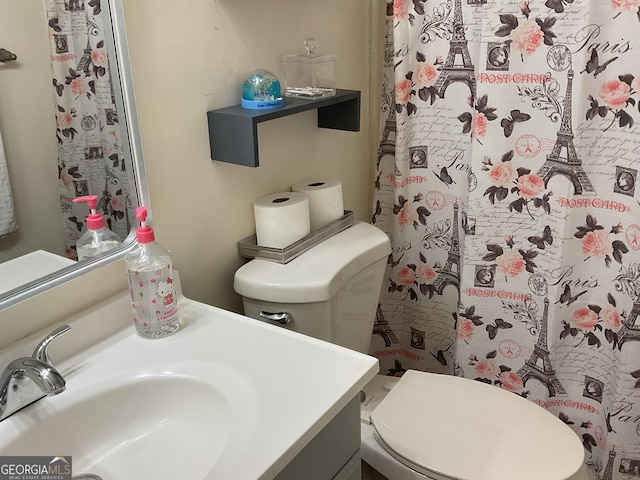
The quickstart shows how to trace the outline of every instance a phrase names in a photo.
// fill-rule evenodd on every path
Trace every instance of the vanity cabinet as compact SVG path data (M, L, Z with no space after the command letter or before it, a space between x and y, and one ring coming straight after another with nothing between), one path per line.
M312 99L304 99L289 97L284 97L284 106L276 109L262 110L256 110L246 109L239 106L228 107L207 112L211 154L211 159L244 166L259 167L258 148L258 123L310 110L317 110L318 127L356 132L360 130L360 91L338 89L334 96Z
M361 480L360 433L360 400L358 394L333 418L275 478L275 480Z

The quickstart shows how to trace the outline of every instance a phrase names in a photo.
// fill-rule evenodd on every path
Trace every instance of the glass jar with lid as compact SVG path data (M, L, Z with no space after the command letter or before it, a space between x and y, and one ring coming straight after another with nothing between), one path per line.
M335 76L336 56L332 54L320 54L316 53L317 41L309 37L305 41L306 54L289 54L284 56L284 71L285 97L313 98L331 96L335 95Z

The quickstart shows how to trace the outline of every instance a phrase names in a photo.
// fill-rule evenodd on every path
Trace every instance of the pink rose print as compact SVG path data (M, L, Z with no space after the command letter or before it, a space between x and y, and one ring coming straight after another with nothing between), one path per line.
M513 181L515 177L515 173L512 166L511 162L500 162L500 163L492 167L489 173L492 183L496 186L505 186L509 184Z
M510 247L512 249L515 244L515 243L512 235L507 235L504 240L505 240L506 245Z
M469 355L469 365L474 366L477 374L476 380L488 384L499 385L503 388L513 392L516 392L523 389L523 385L522 378L515 373L511 372L511 368L505 365L497 365L495 361L498 351L494 350L487 353L484 359L479 360L476 354ZM523 395L526 397L526 393Z
M594 346L598 348L602 347L602 341L597 332L603 332L605 340L615 348L621 349L622 345L619 342L618 332L621 328L625 317L625 313L620 314L616 308L617 303L614 297L610 294L607 295L608 304L603 307L596 304L590 304L586 307L580 308L574 311L569 323L562 319L563 328L560 334L560 339L582 336L581 343L586 339L589 346ZM586 292L585 291L571 298L576 298ZM600 324L601 319L605 329Z
M502 156L501 163L494 165L490 157L484 157L482 161L482 170L488 172L493 184L486 189L483 196L487 196L492 205L497 201L505 200L511 194L518 194L517 199L509 203L508 207L511 212L515 211L522 213L525 209L531 218L535 219L530 209L530 205L542 209L546 214L551 214L551 205L549 200L553 192L544 193L545 187L544 181L538 174L532 174L529 169L522 167L516 169L510 164L514 156L514 151L510 150ZM515 188L508 189L509 183L515 183ZM514 175L518 175L514 181Z
M398 113L402 113L405 108L408 116L418 112L418 104L414 101L428 102L432 105L435 103L438 93L435 87L436 82L439 76L439 72L434 64L426 61L426 57L422 54L417 54L417 63L411 65L412 70L407 72L403 80L396 82L395 87L395 91L396 103L395 108ZM410 12L409 17L409 22L413 25L415 18ZM402 60L395 66L398 67Z
M410 2L407 0L394 0L393 5L393 13L394 19L399 20L403 20L407 18L410 10Z
M407 296L412 300L418 301L420 295L431 298L437 293L433 283L437 275L437 266L432 267L427 264L427 258L420 252L419 257L420 263L416 264L407 264L399 270L396 276L396 281L389 279L389 283L388 292L406 292ZM389 260L396 265L400 262L393 262L393 254Z
M116 211L123 212L125 211L125 199L123 195L114 195L111 199L111 204L112 208Z
M593 331L595 327L598 322L598 315L594 311L587 307L583 307L574 311L571 318L571 321L575 326L584 331Z
M486 379L491 379L499 370L499 368L492 359L483 359L475 365L475 369L479 377Z
M608 117L611 113L611 122L602 131L607 131L616 124L621 128L626 127L632 128L636 120L624 109L629 106L636 106L637 102L633 95L639 93L640 83L640 79L630 73L621 75L614 79L606 82L601 85L597 98L590 94L587 97L589 103L589 107L586 113L586 119L591 120ZM609 63L618 57L614 57L599 68L603 69ZM596 73L601 70L595 69ZM589 70L589 63L586 68Z
M514 250L511 245L509 250L505 253L504 249L500 245L489 243L487 246L488 253L483 256L482 260L489 262L495 261L498 271L502 272L507 277L515 277L525 270L533 274L537 265L532 260L539 254L534 250L526 250L522 249Z
M554 43L553 39L557 36L551 29L555 24L557 19L552 16L542 19L543 18L530 19L531 10L527 0L520 5L520 12L528 19L521 22L515 15L507 13L501 13L499 17L501 25L495 32L495 36L504 37L509 36L513 48L521 52L521 58L524 62L524 56L532 54L543 44L550 46ZM572 2L574 0L547 0L545 6L552 8L558 13L563 12L563 3L568 2Z
M106 68L108 64L107 54L104 48L98 48L93 50L91 54L92 61L95 66L100 67Z
M411 80L405 79L396 84L395 89L396 102L402 104L406 104L409 100L412 88Z
M631 12L635 12L638 10L639 4L638 0L611 0L611 5L614 10L626 11Z
M472 321L468 319L463 317L459 317L457 327L457 338L463 340L469 340L473 336L474 330L474 325Z
M604 308L602 312L602 316L604 320L605 325L614 332L616 332L621 328L622 324L620 316L617 310L614 306L609 304Z
M582 240L582 250L584 254L590 257L593 256L605 259L613 250L609 236L609 234L603 230L595 230L587 233Z
M57 124L58 128L62 130L67 129L72 127L73 125L74 116L72 114L65 112L56 115Z
M524 385L522 379L518 374L511 371L505 371L500 374L500 381L502 388L512 392L516 392L520 391L524 389Z
M60 171L60 182L67 188L73 185L73 178L71 174L65 169Z
M422 206L415 207L414 204L419 201L418 196L414 197L413 202L409 203L409 201L401 195L398 195L398 203L393 205L393 212L396 216L398 220L398 224L402 229L407 225L413 225L414 228L418 229L418 221L423 225L427 225L427 217L432 214L426 207Z
M437 274L434 269L425 264L421 264L417 270L417 275L420 282L426 284L430 284L434 281L437 276Z
M473 120L472 136L475 138L481 138L485 136L487 132L488 121L484 114L479 112L475 112Z
M474 106L472 101L470 104L474 107L472 112L464 112L457 117L458 119L463 125L462 131L464 134L471 133L472 137L478 139L483 137L487 134L488 122L495 120L498 118L495 112L496 108L489 105L489 100L488 95L485 94L478 98Z
M503 273L508 277L514 277L523 272L526 268L526 262L521 253L516 250L510 250L505 253L497 257L496 260L498 270Z
M439 73L433 64L427 63L420 63L416 70L415 70L413 78L417 85L421 87L429 87L434 86L438 77Z
M610 107L616 109L621 109L625 107L630 95L630 86L626 83L618 79L614 79L604 83L601 87L599 97Z
M78 239L78 235L77 231L72 228L66 227L64 230L64 235L66 239L71 241L75 241Z
M417 213L411 207L407 201L402 207L398 214L398 222L401 227L403 227L408 224L408 225L412 225L416 221L418 217Z
M511 31L512 46L526 56L533 53L543 44L544 34L537 22L533 20L526 20Z
M77 96L82 96L90 93L91 91L86 79L87 78L81 77L76 77L71 81L70 86L72 92Z
M582 240L582 251L588 257L594 257L604 259L606 267L610 266L612 258L617 262L622 264L622 256L630 251L627 245L621 240L615 240L611 241L610 234L616 235L623 231L615 226L607 233L602 226L597 223L597 219L590 214L586 216L586 224L575 228L578 232L574 233L574 237Z
M397 274L397 280L399 284L409 287L413 285L416 279L416 273L411 269L407 267L403 267Z
M517 184L520 196L526 199L530 199L535 197L544 191L544 183L543 179L539 176L535 174L530 173L520 176L518 179Z
M73 249L69 247L66 247L65 252L65 256L70 259L74 260L78 260L77 254L76 250Z

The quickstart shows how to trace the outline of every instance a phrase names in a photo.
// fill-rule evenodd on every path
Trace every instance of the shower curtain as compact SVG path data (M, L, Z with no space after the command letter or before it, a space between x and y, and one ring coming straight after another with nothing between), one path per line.
M74 198L95 194L98 198L98 212L104 216L106 225L124 239L130 231L130 220L127 212L131 212L127 166L124 159L107 53L105 46L105 28L110 28L108 13L103 10L100 0L45 0L49 33L53 76L52 85L56 111L58 150L58 177L67 257L77 259L76 242L86 230L85 219L89 212L87 205L73 203Z
M409 368L462 376L514 392L550 411L573 429L584 445L588 469L594 480L640 478L640 191L635 193L640 157L640 0L388 0L380 133L375 184L373 223L390 235L392 246L372 339L371 354L379 358L383 374L400 375Z

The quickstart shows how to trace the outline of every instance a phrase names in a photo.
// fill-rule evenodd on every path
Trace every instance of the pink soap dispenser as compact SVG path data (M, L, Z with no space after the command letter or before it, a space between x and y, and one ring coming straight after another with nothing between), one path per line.
M138 207L135 212L142 225L136 230L137 246L125 256L134 320L136 331L141 337L154 339L167 337L179 329L179 318L173 268L170 253L155 241L155 235L153 229L146 224L147 212L146 207Z
M87 231L82 234L78 240L76 246L79 260L89 259L119 246L121 242L120 237L105 226L105 222L103 216L96 211L97 205L97 195L89 195L72 199L74 203L86 202L90 208L90 213L86 218Z

